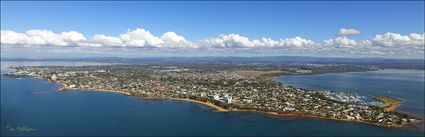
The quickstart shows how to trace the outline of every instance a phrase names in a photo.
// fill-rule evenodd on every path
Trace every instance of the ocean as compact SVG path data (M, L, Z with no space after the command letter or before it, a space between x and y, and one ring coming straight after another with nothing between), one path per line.
M26 136L30 135L39 136L52 136L65 135L74 136L81 135L85 136L98 135L102 136L107 135L123 136L138 135L163 136L167 135L182 136L200 136L204 135L215 136L299 136L307 135L314 136L339 136L343 135L364 136L378 135L383 136L423 136L423 131L413 131L404 129L386 128L351 122L342 122L316 119L286 118L265 115L252 112L216 112L211 108L201 105L188 102L165 100L143 100L136 97L113 93L88 91L86 92L69 90L61 92L56 91L61 85L34 78L13 78L1 77L1 136ZM398 74L394 79L411 83L409 75L401 79L400 75L404 76L404 71L388 73L388 75ZM413 104L420 94L415 91L407 90L405 94L415 93L417 97L409 96L399 96L405 98L411 97ZM7 129L18 127L36 129L31 131L11 131ZM413 113L424 108L423 107L401 108ZM291 76L294 85L299 84L313 88L325 88L295 82L295 77ZM6 73L5 65L18 64L13 62L2 62L2 73ZM286 83L291 83L287 76L277 79ZM383 85L372 84L364 88L369 88L375 86L382 87ZM422 88L417 85L407 85L414 88ZM395 89L391 90L391 95L398 93ZM59 65L69 64L65 62L54 64ZM362 89L362 83L355 88ZM378 72L359 72L361 73L382 73ZM305 76L306 79L315 75ZM336 86L344 90L343 86ZM359 90L362 94L366 90ZM328 80L333 80L330 75ZM373 89L374 93L379 91ZM339 73L346 76L346 73ZM339 81L344 80L338 77ZM382 94L388 91L383 90ZM385 78L390 80L390 76ZM323 84L328 84L322 80ZM332 87L338 85L334 83ZM346 81L352 82L357 80ZM371 76L367 74L363 76Z

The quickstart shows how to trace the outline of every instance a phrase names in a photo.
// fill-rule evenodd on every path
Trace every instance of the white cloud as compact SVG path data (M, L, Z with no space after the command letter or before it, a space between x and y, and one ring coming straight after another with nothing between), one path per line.
M1 44L4 45L21 45L26 44L27 37L26 35L21 33L17 33L13 31L7 30L1 30Z
M384 46L388 47L401 46L405 47L406 46L410 46L423 47L424 45L424 34L421 35L421 34L412 33L408 35L403 35L395 33L389 32L386 33L382 35L376 35L373 39L373 44L379 46Z
M247 37L241 36L238 34L229 34L227 35L219 35L219 36L215 38L211 38L204 40L203 41L204 46L215 48L245 48L254 47L254 45Z
M187 41L184 37L179 35L174 32L165 32L160 38L165 42L161 44L161 48L197 48L198 46L189 41Z
M67 46L68 44L62 38L61 40L60 34L56 34L51 31L47 30L28 30L27 32L26 30L27 41L27 45L50 45L63 46Z
M137 28L137 29L129 31L126 33L120 35L120 37L124 44L128 46L141 47L156 47L161 44L165 42L164 41L157 37L153 36L150 32L143 29Z
M104 46L119 47L129 47L150 48L192 48L196 47L195 45L191 44L192 43L188 41L182 36L178 35L174 32L167 32L165 33L160 37L155 36L148 31L143 29L138 28L134 30L130 30L125 33L120 35L120 37L107 36L103 35L96 35L90 40L91 42L100 44Z
M60 34L63 40L69 42L78 42L86 40L86 39L83 34L80 33L75 31L70 31L68 32L63 32Z
M342 36L335 38L334 39L324 40L323 44L324 46L328 46L345 47L350 47L348 48L354 47L358 45L356 41L352 39L350 39L344 36L340 37Z
M15 32L11 30L1 30L1 45L15 47L31 47L35 48L40 47L63 47L67 46L74 47L88 47L98 49L111 49L119 47L123 51L127 50L132 51L135 47L143 50L152 49L153 52L157 51L159 52L163 51L172 54L177 48L181 52L185 51L196 52L196 50L203 51L217 51L230 54L236 54L240 52L256 54L257 53L292 53L307 54L311 53L316 54L348 54L369 54L373 55L398 54L424 54L424 33L420 34L412 33L405 35L390 32L376 35L369 39L358 41L348 38L345 35L352 35L360 32L353 29L341 29L340 33L344 35L333 38L317 43L311 40L300 37L274 39L265 37L257 39L253 39L237 34L223 34L213 37L196 41L190 41L174 32L166 32L161 35L156 36L144 29L139 28L125 32L117 36L109 36L101 34L97 34L91 37L87 38L81 33L74 31L55 33L49 30L29 30L23 33ZM107 52L112 52L112 49Z
M117 46L124 47L125 45L120 38L116 37L109 36L103 35L94 35L92 39L93 42L96 43L106 46Z
M339 35L344 35L342 36L349 35L357 35L361 33L359 30L347 28L341 28L339 31Z
M424 42L425 33L422 34L422 35L414 33L410 33L412 34L409 34L409 36L411 39L411 40L420 42Z
M343 53L358 54L369 54L374 55L378 54L383 55L388 54L386 55L393 54L424 54L424 34L420 34L412 33L408 35L403 35L395 33L387 32L388 33L375 35L371 40L363 40L359 42L348 38L344 36L340 36L336 38L323 41L322 45L329 47L331 51Z
M256 39L252 40L252 43L258 47L274 47L279 45L279 41L274 40L270 38L266 38L264 37L260 39Z
M304 39L300 37L288 38L284 39L274 40L270 38L266 38L264 37L260 39L255 39L251 40L248 38L244 36L240 36L239 34L230 34L226 35L219 35L218 37L214 38L210 38L203 41L202 44L208 47L217 48L268 48L289 47L296 47L301 48L309 46L314 44L314 42L310 40Z
M161 36L161 38L162 40L171 42L180 43L186 42L186 39L183 37L178 35L174 32L167 32L165 33Z
M77 46L89 46L89 45L97 47L105 46L112 47L140 47L163 48L196 48L200 47L213 48L259 48L264 47L268 48L275 47L306 47L315 43L312 41L298 37L275 40L268 38L255 39L251 40L247 37L235 34L220 35L217 37L201 40L197 42L192 42L187 40L182 36L179 35L174 32L167 32L159 37L152 35L150 32L143 29L134 29L120 35L119 37L109 36L98 34L89 39L86 39L83 34L75 31L64 32L57 34L47 30L30 30L25 33L18 33L7 30L2 30L2 36L1 45L31 45L70 46L68 45Z
M304 39L300 37L294 37L296 38L284 39L280 39L279 44L281 46L287 46L292 47L290 46L303 47L307 47L311 45L314 45L314 42L312 40Z
M79 42L86 40L86 39L83 34L80 33L75 31L63 32L59 34L53 33L52 31L46 30L29 30L24 33L17 33L13 31L7 30L1 30L1 44L10 45L28 45L49 46L71 46L78 45Z

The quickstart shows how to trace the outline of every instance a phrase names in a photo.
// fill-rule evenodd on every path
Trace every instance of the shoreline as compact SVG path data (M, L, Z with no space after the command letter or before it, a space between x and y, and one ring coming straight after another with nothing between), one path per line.
M120 91L114 90L101 89L91 90L88 89L87 91L103 92L107 92L114 93L123 94L129 96L131 96L131 94L127 92ZM77 90L83 92L87 90L85 89L70 89L73 90Z
M88 90L86 91L101 92L106 92L123 94L125 95L138 97L145 100L167 100L184 101L199 104L210 107L215 109L216 112L248 112L259 113L271 116L279 117L284 118L303 118L301 119L309 118L323 120L327 120L343 122L351 122L376 126L386 128L398 128L403 129L418 130L424 132L424 129L417 129L415 125L419 123L424 123L424 121L422 120L416 121L412 123L408 124L398 125L398 124L391 126L387 126L375 123L371 123L363 121L343 119L329 118L306 114L296 113L282 113L280 114L276 112L269 112L253 110L246 110L232 109L234 110L225 109L219 106L215 105L211 103L185 98L163 97L144 97L133 95L130 93L122 91L115 90L97 89L93 90L87 89L70 89L68 85L68 84L60 82L53 81L47 78L43 78L50 82L53 82L62 85L63 87L57 89L57 91L74 90L83 91Z
M166 97L162 98L152 97L139 97L145 100L169 100L182 101L194 103L198 104L202 104L202 105L210 107L215 109L215 111L220 112L231 112L230 110L223 108L214 104L208 102L204 102L196 100L185 98L180 98Z
M56 82L49 79L48 80L47 78L48 82L52 82L62 85L62 87L57 89L57 91L73 90L80 91L82 92L87 90L88 91L103 92L117 93L126 95L131 96L131 94L130 93L116 90L100 89L93 90L87 89L73 89L69 88L68 84L61 82Z
M63 91L69 89L69 88L68 84L57 82L57 83L62 85L63 87L56 90L60 91ZM49 81L51 81L50 79Z
M381 127L383 128L402 129L417 131L425 132L425 130L417 126L419 123L419 125L424 123L423 120L413 122L413 123L406 124L400 125L401 124L396 124L392 126L387 126L376 123L371 123L363 121L357 120L341 119L322 117L314 115L298 113L286 113L268 112L252 110L229 110L225 112L245 112L258 113L266 115L273 117L288 119L292 118L307 119L314 119L330 121L343 122L348 122L360 124L364 124L368 125Z

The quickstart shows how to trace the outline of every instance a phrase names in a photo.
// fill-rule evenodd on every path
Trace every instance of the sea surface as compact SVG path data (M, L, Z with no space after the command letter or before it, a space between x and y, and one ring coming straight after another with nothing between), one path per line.
M188 136L210 135L266 136L300 136L304 135L317 136L331 135L336 136L350 135L355 136L423 136L424 132L401 129L386 128L363 124L348 122L340 122L316 119L284 118L269 116L257 113L241 112L216 112L211 108L201 105L188 102L161 100L144 100L134 97L114 93L98 92L66 91L60 92L56 90L62 86L44 80L33 78L13 78L1 77L1 136L16 135L20 136L34 135L38 136L65 135L74 136L79 135L86 136L97 135L101 136L108 135L122 136L135 135L163 135ZM6 127L19 127L35 128L35 131L9 131ZM17 64L12 62L2 62L2 73L8 72L3 65Z

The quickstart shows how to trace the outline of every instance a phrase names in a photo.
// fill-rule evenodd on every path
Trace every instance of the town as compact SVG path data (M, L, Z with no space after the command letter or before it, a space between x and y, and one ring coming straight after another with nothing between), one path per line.
M402 112L387 109L379 106L381 103L364 101L363 97L351 92L343 93L338 93L326 91L303 89L285 85L275 80L273 76L277 71L271 71L271 76L265 71L235 71L235 69L222 69L203 67L199 68L193 67L187 68L179 66L153 65L103 65L99 66L26 66L10 67L16 71L4 75L11 77L16 77L27 76L47 79L65 85L64 89L87 91L114 91L126 93L128 95L149 99L161 99L174 98L185 99L208 103L212 104L227 111L251 111L262 112L279 115L291 114L336 120L349 121L353 121L387 127L398 127L420 121L421 119ZM309 70L298 70L293 71L300 74L309 73L313 73ZM278 72L279 75L284 72Z

